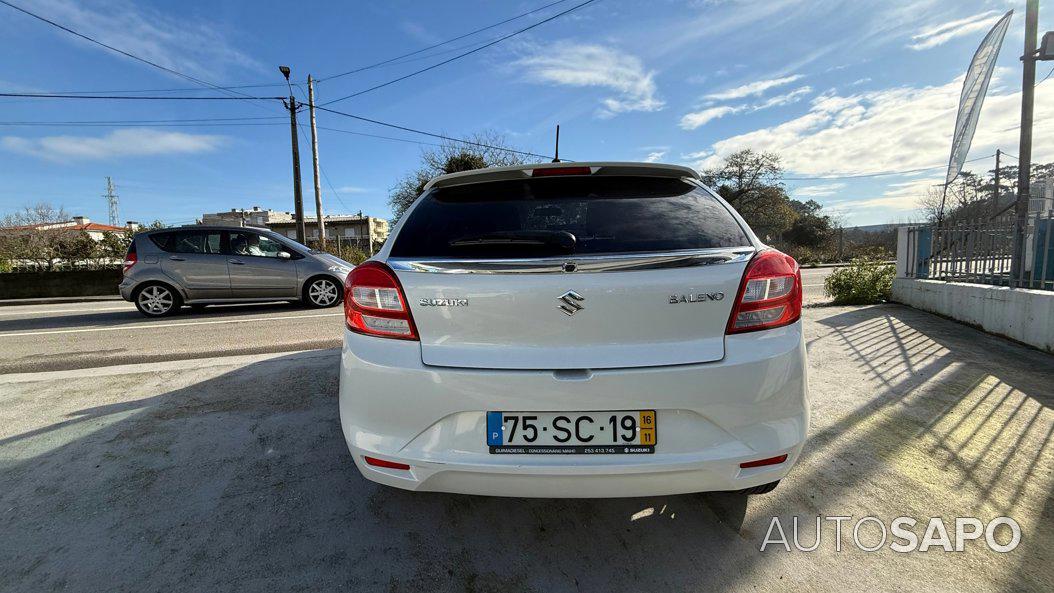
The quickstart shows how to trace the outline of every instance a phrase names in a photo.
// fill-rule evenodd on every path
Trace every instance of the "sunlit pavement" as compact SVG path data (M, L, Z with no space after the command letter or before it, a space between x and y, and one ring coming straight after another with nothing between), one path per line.
M749 499L723 494L608 500L503 499L396 491L366 481L356 472L342 440L336 408L337 350L241 356L0 376L0 591L224 591L233 590L534 591L1049 591L1054 578L1054 452L1054 357L909 308L892 305L860 308L806 308L813 400L811 438L799 465L774 493ZM928 517L977 517L985 522L1004 514L1019 522L1023 540L1014 551L999 554L972 540L963 552L858 551L850 527L866 514L888 523L900 515L916 518L920 540ZM815 516L853 516L836 552L832 523L825 523L817 550L786 552L781 545L759 550L774 515L787 527L797 516L806 548L815 541ZM861 538L873 544L880 534L869 527Z

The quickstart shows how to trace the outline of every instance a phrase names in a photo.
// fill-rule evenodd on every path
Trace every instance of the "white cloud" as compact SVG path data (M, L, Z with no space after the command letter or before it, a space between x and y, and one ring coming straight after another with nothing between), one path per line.
M919 200L930 188L943 182L943 177L927 177L927 178L892 184L877 197L865 197L825 201L824 206L825 210L835 213L850 214L858 213L863 210L879 210L890 213L896 212L901 213L919 210Z
M704 154L695 164L702 169L716 166L724 156L744 148L778 152L788 170L800 175L851 175L931 167L947 161L962 81L960 77L944 85L929 87L901 87L843 95L831 92L814 99L807 113L779 124L723 139L698 151ZM973 144L972 155L992 154L996 148L1016 147L1020 104L1020 93L989 94L985 102ZM1054 83L1036 87L1034 142L1035 159L1046 159L1054 157ZM977 165L990 168L991 162L981 162Z
M753 106L753 111L795 103L799 101L806 95L810 94L813 89L809 86L803 86L784 94L772 97L759 104Z
M756 81L723 91L705 95L706 99L721 100L739 99L751 96L759 96L767 90L794 82L802 78L802 75L792 75L773 79Z
M693 130L706 124L714 119L718 119L727 115L736 113L743 110L744 106L720 106L705 109L697 112L689 113L683 116L679 124L681 128L688 130Z
M0 147L13 152L17 152L55 161L98 160L130 156L135 157L208 152L216 149L226 141L224 136L191 134L157 130L146 128L124 128L99 137L62 135L34 138L7 136L0 138Z
M648 153L644 160L649 163L654 162L658 162L667 154L667 150L656 150Z
M232 68L249 68L262 71L262 65L230 45L231 32L219 28L211 23L182 16L175 18L130 0L103 0L90 5L72 0L40 0L34 3L34 10L46 17L62 22L77 31L105 43L159 64L191 75L207 77L222 77ZM105 52L117 60L128 59L62 32L52 33L67 41Z
M853 213L863 210L878 216L915 210L919 200L930 187L943 181L943 165L947 160L962 81L960 77L944 85L929 87L903 87L844 95L828 93L814 99L807 113L779 124L723 139L682 158L699 169L715 167L728 154L744 148L778 153L792 176L837 176L923 169L920 173L877 178L868 181L887 182L886 189L873 189L864 194L858 191L839 191L837 200L823 203L833 209ZM988 157L998 148L1009 149L1017 146L1020 92L990 93L985 102L971 150L971 159L981 159L966 164L965 169L980 173L992 169L993 159ZM1054 161L1054 83L1037 85L1033 154L1034 162Z
M679 124L682 129L693 130L704 125L713 120L729 115L744 112L754 112L765 109L796 103L812 92L812 87L804 86L784 94L774 96L762 102L753 104L727 105L707 108L697 112L692 112L683 116Z
M925 50L941 45L955 38L987 30L1001 17L997 10L982 13L961 19L922 29L911 37L912 41L907 47L914 50Z
M368 188L358 186L346 185L347 186L342 186L336 189L338 193L358 194L367 193L372 191Z
M823 197L833 195L845 188L847 184L843 183L829 183L831 184L816 185L800 187L792 190L792 194L796 197L807 198Z
M640 59L634 56L608 47L567 42L558 42L536 50L532 55L517 60L514 65L525 70L528 81L578 87L597 87L609 89L617 94L602 99L598 115L602 117L610 117L619 113L634 111L656 111L664 108L665 102L658 97L653 72L646 71Z

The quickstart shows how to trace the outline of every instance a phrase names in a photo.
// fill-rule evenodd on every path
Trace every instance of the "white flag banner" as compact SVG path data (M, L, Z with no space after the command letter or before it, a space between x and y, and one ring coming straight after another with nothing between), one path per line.
M1009 26L1013 10L1006 13L990 30L976 51L967 71L960 99L945 185L951 183L959 174L969 151L976 128L982 106L1002 43Z

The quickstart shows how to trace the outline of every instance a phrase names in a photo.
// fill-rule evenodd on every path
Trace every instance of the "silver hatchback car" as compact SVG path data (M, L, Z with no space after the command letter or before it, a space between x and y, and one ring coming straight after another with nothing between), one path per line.
M194 226L150 231L135 235L125 258L120 293L124 299L134 303L140 312L151 318L172 314L185 304L197 309L207 304L281 301L300 301L311 307L330 307L342 303L344 280L354 266L336 256L314 250L266 229L246 227Z

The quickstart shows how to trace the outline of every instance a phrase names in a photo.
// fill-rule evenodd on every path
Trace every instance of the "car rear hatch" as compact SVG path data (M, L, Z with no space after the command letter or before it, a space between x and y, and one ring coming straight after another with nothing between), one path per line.
M427 365L493 369L593 369L657 366L715 361L723 358L725 329L746 264L756 250L726 206L700 186L685 179L665 177L583 175L493 181L432 189L409 215L394 242L387 262L403 286L421 343L422 360Z

